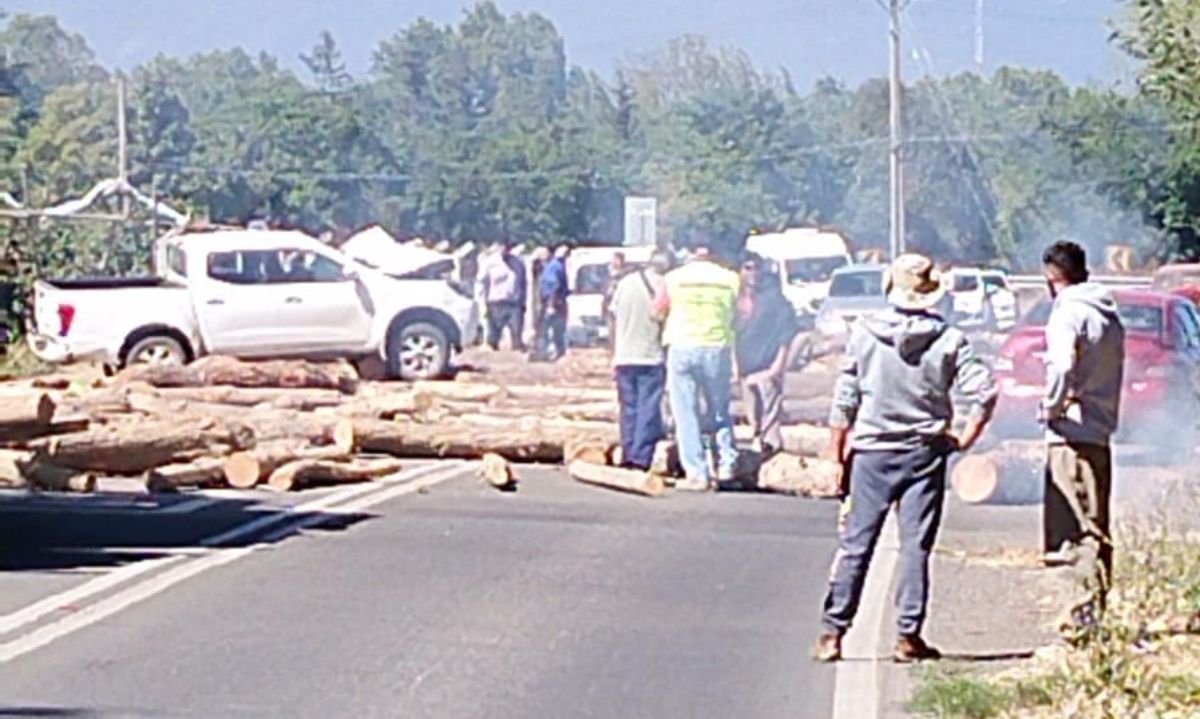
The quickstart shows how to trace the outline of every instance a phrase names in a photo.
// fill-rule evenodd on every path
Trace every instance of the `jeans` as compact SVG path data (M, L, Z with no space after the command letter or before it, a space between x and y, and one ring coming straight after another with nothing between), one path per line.
M664 392L666 371L664 365L623 365L615 367L615 377L620 408L620 430L623 464L645 470L652 465L656 445L664 436L661 407Z
M732 356L729 347L670 347L667 366L670 400L681 461L688 479L711 480L703 434L709 432L713 434L716 448L718 476L733 476L737 460L731 409Z
M560 305L556 305L556 310L552 313L543 308L539 319L538 336L538 353L542 359L556 360L566 353L566 340L567 316L565 301ZM547 304L554 300L545 300ZM550 348L553 343L553 352Z
M948 450L936 445L907 450L855 452L850 469L850 510L843 529L831 576L831 582L824 606L824 624L828 630L843 633L849 628L858 610L866 574L887 515L892 505L896 503L900 540L900 557L896 599L899 635L919 635L925 621L929 594L929 560L940 525L944 500Z
M513 301L503 301L501 302L488 302L487 307L487 315L488 330L487 343L491 349L496 350L499 346L503 332L506 328L510 331L512 349L524 352L525 348L522 336L522 328L524 312L523 307L520 303Z

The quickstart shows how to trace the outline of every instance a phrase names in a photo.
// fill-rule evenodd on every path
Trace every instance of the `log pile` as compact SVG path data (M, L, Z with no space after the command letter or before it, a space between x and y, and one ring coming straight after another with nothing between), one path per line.
M564 464L579 481L655 497L681 472L675 446L662 442L650 473L620 469L616 394L611 384L567 387L520 384L476 374L466 381L391 383L362 381L347 364L279 360L247 362L212 356L183 367L136 367L107 380L84 384L44 380L0 387L0 484L82 492L95 488L97 477L140 477L149 491L173 491L189 487L272 488L283 491L319 484L370 480L396 472L403 460L443 458L486 460L480 477L498 489L512 489L516 480L510 463ZM786 428L787 449L796 456L815 456L828 440L823 428L800 425ZM771 480L761 487L779 492Z

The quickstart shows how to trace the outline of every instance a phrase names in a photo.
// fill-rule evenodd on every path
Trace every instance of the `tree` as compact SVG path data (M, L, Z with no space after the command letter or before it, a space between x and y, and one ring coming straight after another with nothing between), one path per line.
M325 93L338 93L347 89L354 80L347 71L340 52L331 33L326 30L321 33L319 41L308 55L301 54L300 58L309 70L318 89Z

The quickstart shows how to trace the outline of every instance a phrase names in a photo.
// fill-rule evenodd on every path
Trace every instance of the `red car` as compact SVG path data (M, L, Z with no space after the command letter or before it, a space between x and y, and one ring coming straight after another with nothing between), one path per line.
M1113 292L1126 332L1126 362L1119 439L1161 444L1175 438L1188 442L1200 408L1197 379L1200 375L1200 315L1192 301L1178 295L1149 290ZM1041 431L1036 419L1045 379L1043 359L1046 349L1044 331L1051 309L1050 301L1046 300L1033 308L1022 320L1001 348L995 367L1001 395L996 417L996 431L1003 436L1037 436ZM1163 432L1169 428L1184 428L1187 432Z

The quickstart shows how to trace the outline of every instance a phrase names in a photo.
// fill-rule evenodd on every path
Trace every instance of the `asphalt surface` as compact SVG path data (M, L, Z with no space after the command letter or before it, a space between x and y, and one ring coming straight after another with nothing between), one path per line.
M502 495L465 474L357 511L305 509L337 492L196 502L185 495L157 506L93 509L82 503L50 512L0 495L0 599L0 704L0 716L152 717L789 717L831 717L834 670L808 660L832 551L836 506L829 502L736 493L644 499L575 484L555 469L523 469L519 491ZM14 629L3 622L42 598L156 561L168 564ZM171 574L213 559L222 562L123 606L123 599ZM205 539L251 522L265 528L215 545ZM79 627L25 652L26 644L74 621ZM327 522L285 537L279 528L299 520ZM243 555L222 546L253 547L264 538L272 541ZM120 609L93 622L107 600Z

